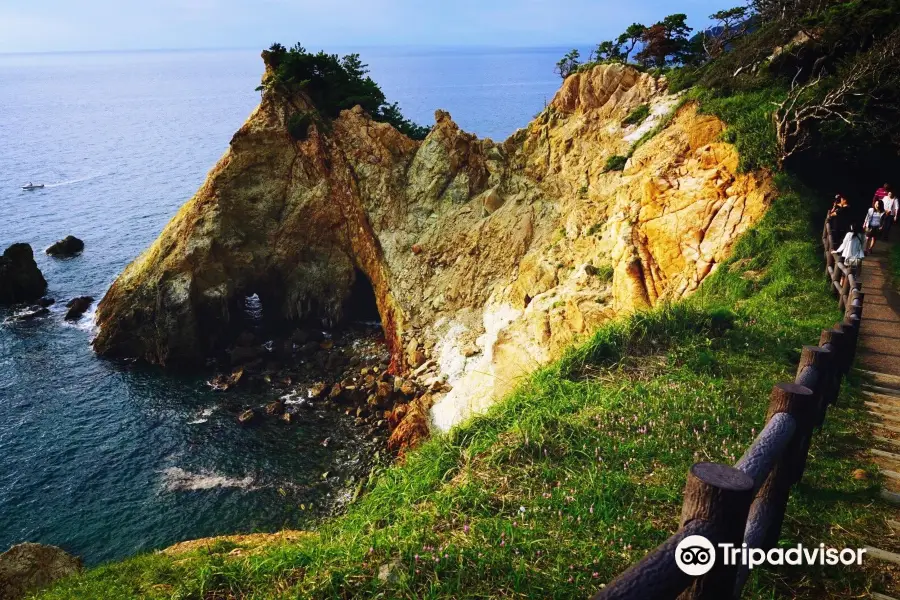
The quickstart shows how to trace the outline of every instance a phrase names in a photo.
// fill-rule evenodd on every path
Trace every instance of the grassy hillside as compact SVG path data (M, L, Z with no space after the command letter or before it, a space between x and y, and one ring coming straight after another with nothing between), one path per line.
M819 331L841 318L824 280L810 207L818 204L808 191L782 179L783 193L761 223L741 240L732 259L688 301L607 325L588 343L537 374L486 415L435 439L375 478L372 488L346 513L303 540L238 554L233 543L221 542L176 558L152 553L88 571L84 576L64 581L39 598L356 598L586 597L676 530L686 470L696 460L735 462L763 422L769 390L775 382L792 379L802 344L817 342ZM885 510L877 505L875 472L861 455L868 435L857 414L851 388L816 439L806 477L792 498L783 540L855 546L877 542L884 533ZM837 569L791 569L756 572L748 598L845 596L883 585L874 572ZM869 469L873 478L855 481L850 472L861 467Z

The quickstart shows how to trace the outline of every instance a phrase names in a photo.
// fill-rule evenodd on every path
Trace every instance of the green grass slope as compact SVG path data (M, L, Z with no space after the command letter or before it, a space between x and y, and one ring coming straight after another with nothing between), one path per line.
M820 330L841 319L823 274L817 232L809 207L819 205L809 192L782 178L780 196L760 224L741 238L731 259L689 300L606 325L587 343L538 373L487 414L430 441L399 464L374 477L370 488L344 515L328 522L307 539L235 555L234 544L221 543L175 558L152 553L93 569L36 596L43 599L131 598L586 598L677 530L685 473L695 460L735 462L762 426L771 386L779 381L792 380L802 345L817 342ZM792 496L782 542L856 547L869 543L891 545L885 537L887 509L877 504L877 473L862 455L868 439L852 384L814 442L806 475ZM813 567L755 571L745 598L848 597L873 589L887 591L884 577L868 566L861 569ZM872 474L868 480L855 480L851 471L863 467ZM734 141L754 128L737 126L729 134Z

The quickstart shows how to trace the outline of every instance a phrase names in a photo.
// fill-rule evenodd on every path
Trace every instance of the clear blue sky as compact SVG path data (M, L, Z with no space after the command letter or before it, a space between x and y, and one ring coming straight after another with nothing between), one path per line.
M41 52L46 51L264 47L277 40L288 45L300 40L307 48L386 45L509 46L589 45L614 36L634 21L652 23L673 12L686 12L695 28L704 26L710 13L739 4L741 0L313 0L0 0L0 52Z

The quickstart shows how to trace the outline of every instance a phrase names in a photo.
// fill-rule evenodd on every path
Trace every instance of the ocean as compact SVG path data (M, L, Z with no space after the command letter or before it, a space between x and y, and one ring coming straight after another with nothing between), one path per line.
M181 540L230 533L309 527L346 497L352 482L335 475L360 458L351 451L359 434L341 415L318 412L294 427L270 423L254 428L240 428L228 406L259 406L273 399L264 392L214 393L200 376L174 375L146 365L108 361L92 353L93 311L76 324L63 321L65 299L88 294L99 300L119 272L156 238L166 223L194 193L260 98L255 89L264 68L257 50L0 55L0 251L14 242L29 242L49 286L48 295L58 300L47 318L16 322L13 311L0 308L0 551L23 540L58 545L94 564L162 547ZM390 100L399 102L407 118L431 125L435 108L448 110L464 130L500 141L524 125L551 100L560 83L552 68L566 48L510 49L378 49L357 49ZM69 233L86 241L82 255L66 260L49 259L42 250ZM45 183L45 189L27 192L19 188L30 181ZM329 436L347 443L322 446Z

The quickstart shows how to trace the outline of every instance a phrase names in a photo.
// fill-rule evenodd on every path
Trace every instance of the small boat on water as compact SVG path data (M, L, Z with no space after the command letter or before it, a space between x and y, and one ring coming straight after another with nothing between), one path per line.
M45 187L45 184L34 184L30 182L26 185L22 186L22 190L28 191L37 189L41 189Z

